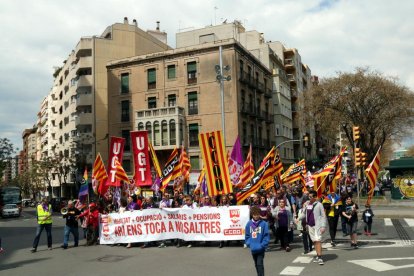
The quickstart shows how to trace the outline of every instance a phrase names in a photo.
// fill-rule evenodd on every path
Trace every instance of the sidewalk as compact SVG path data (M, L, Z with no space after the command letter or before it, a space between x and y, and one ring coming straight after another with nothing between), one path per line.
M410 199L398 200L391 199L389 196L379 196L373 198L371 202L371 206L374 213L377 218L414 218L414 200ZM360 211L364 210L364 205L367 198L360 198Z

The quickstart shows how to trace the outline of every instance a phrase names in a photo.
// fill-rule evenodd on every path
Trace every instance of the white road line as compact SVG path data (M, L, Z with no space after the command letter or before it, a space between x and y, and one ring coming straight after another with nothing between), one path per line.
M403 220L407 221L406 222L410 227L414 227L414 219L409 219L407 218Z
M293 262L294 263L311 263L313 258L314 257L310 257L302 256L301 257L297 257Z
M393 224L390 218L384 218L384 222L385 226L393 226Z
M413 260L414 258L414 257L404 257L402 258L386 258L376 259L354 260L349 260L348 262L352 263L380 272L394 270L405 268L407 268L414 267L414 264L401 265L399 266L394 265L383 262L384 261L394 261L409 260Z
M292 266L288 266L279 274L282 275L300 275L304 268L305 267L296 267Z

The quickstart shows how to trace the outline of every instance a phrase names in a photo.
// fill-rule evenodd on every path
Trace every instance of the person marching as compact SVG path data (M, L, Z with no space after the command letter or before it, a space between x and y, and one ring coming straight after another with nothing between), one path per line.
M96 203L93 202L89 204L89 209L86 210L77 217L78 218L87 217L87 243L85 243L89 246L92 245L97 244L99 236L99 212L97 208Z
M322 203L316 200L317 198L317 192L313 190L310 191L308 196L309 198L309 202L306 207L306 223L308 232L311 239L313 241L315 250L317 254L313 260L314 263L319 263L317 264L321 265L325 264L322 258L322 246L321 244L322 240L322 236L325 232L326 228L326 215Z
M328 222L330 238L331 238L331 244L334 248L336 245L336 241L335 243L338 223L342 208L342 201L340 195L336 194L335 192L331 192L330 194L325 197L322 203L326 211Z
M77 217L81 212L76 208L75 208L72 200L71 199L68 203L67 209L62 211L63 218L67 219L66 220L66 224L64 228L64 238L63 245L61 246L64 250L68 248L69 235L71 232L74 238L74 247L78 247L79 238L78 223L76 219L76 215Z
M365 205L366 209L363 211L362 215L362 219L364 222L365 223L364 228L364 234L370 236L371 236L371 230L374 214L369 204L367 204Z
M358 213L358 205L352 201L352 197L349 195L346 199L345 205L343 207L342 212L343 216L347 219L347 225L346 223L348 233L349 233L351 241L351 245L354 249L358 249L357 239Z
M47 199L45 196L43 199L42 197L42 201L37 207L37 216L38 224L35 238L33 242L33 247L31 250L32 253L36 252L41 234L44 228L46 230L47 238L48 249L52 251L52 209L51 204L49 204Z
M265 251L268 246L270 237L269 236L269 232L268 223L262 220L260 214L260 208L256 206L252 206L250 209L250 213L253 218L247 222L245 229L245 244L250 248L255 265L256 271L258 276L264 276L264 263Z

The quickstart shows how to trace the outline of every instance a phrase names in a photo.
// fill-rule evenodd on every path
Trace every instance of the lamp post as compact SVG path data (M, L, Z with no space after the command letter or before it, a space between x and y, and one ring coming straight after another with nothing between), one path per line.
M232 80L230 75L224 76L223 74L223 70L227 72L231 69L229 65L227 65L223 68L222 47L223 46L219 46L219 65L215 65L216 74L216 80L220 83L221 103L221 115L222 127L224 143L226 146L226 140L225 123L224 102L224 81L228 81Z

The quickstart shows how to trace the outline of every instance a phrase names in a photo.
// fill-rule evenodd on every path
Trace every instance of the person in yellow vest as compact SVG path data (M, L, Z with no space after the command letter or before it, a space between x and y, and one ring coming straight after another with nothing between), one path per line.
M39 242L40 236L44 228L46 230L47 238L48 249L52 251L52 211L51 204L49 204L47 198L43 197L45 198L42 198L42 202L37 206L37 215L38 225L37 227L36 234L31 251L33 253L37 251L37 247Z

